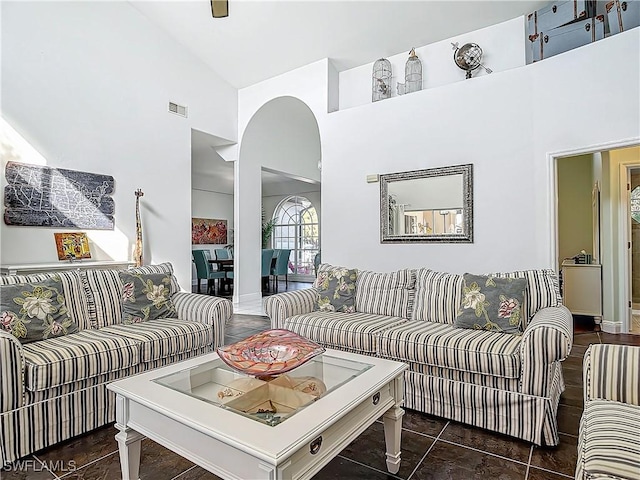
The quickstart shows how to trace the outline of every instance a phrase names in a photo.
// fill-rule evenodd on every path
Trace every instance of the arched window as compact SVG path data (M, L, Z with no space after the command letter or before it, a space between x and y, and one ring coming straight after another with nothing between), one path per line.
M316 209L307 198L299 196L292 196L284 199L276 208L273 217L275 222L272 239L274 249L292 249L289 265L290 278L301 280L312 280L314 275L314 257L319 251L319 227Z

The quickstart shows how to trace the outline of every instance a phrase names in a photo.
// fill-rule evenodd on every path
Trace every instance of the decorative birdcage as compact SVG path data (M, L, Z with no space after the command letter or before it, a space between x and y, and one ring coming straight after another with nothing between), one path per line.
M422 88L422 65L420 60L417 56L414 48L412 48L405 66L405 83L403 84L398 82L397 87L399 96L421 90Z
M372 78L372 102L374 102L391 97L391 88L392 72L391 63L386 59L382 58L374 62Z

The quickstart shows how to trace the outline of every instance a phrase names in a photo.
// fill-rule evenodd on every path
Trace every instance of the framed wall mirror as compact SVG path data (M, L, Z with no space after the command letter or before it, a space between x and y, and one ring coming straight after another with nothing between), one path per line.
M380 175L380 209L381 243L401 243L408 242L473 243L473 203L472 180L473 171L472 164L460 165Z

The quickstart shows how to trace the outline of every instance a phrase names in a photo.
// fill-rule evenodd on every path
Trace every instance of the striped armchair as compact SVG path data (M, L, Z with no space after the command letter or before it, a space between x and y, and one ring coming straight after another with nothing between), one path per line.
M286 328L327 347L403 361L411 367L405 372L405 407L499 432L538 444L557 445L559 441L556 415L560 395L564 390L561 362L569 355L573 340L573 323L571 313L562 305L556 276L552 270L533 270L491 274L498 277L519 277L528 280L523 309L524 334L519 335L455 328L453 323L462 300L462 275L438 272L423 268L385 273L358 271L355 298L356 313L326 312L316 311L317 292L316 288L279 294L264 298L264 306L273 328ZM318 271L334 267L322 263Z
M0 329L0 467L38 450L114 421L115 417L115 395L107 390L106 385L116 379L209 352L223 344L225 324L232 314L232 303L224 299L181 292L173 275L171 290L177 318L164 318L131 325L123 325L121 319L122 284L116 270L61 271L55 274L60 280L69 317L78 325L79 332L59 337L22 344L10 333ZM54 275L46 273L26 276L0 276L0 285L41 282ZM135 269L139 273L174 273L169 263Z
M580 425L576 473L575 480L607 479L618 480L636 480L640 478L640 392L640 347L604 344L592 344L585 353L583 373L584 383L584 409Z

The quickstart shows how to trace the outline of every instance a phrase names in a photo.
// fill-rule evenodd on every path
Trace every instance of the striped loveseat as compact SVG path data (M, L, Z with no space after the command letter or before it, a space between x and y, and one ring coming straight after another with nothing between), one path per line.
M223 344L225 324L232 314L232 303L224 299L181 292L176 280L172 275L171 296L178 318L165 318L124 326L121 321L122 284L115 269L55 272L60 279L68 313L78 326L79 332L22 345L13 335L0 328L0 460L6 464L45 447L115 421L115 395L105 387L110 381L208 352ZM44 273L25 276L0 276L0 285L40 282L54 275ZM133 269L138 273L173 273L172 266L168 263Z
M605 344L592 344L586 351L583 362L584 394L584 409L580 425L576 474L576 480L606 479L617 480L636 480L640 478L640 347Z
M514 436L536 444L557 445L559 441L556 415L559 398L564 389L561 363L569 354L573 339L572 315L562 304L556 274L550 270L533 270L492 274L499 277L518 277L528 279L523 306L525 328L523 335L517 335L457 328L452 325L462 300L463 276L421 268L416 270L407 269L389 273L358 271L355 294L356 313L316 312L317 288L282 293L265 298L264 307L273 328L286 328L327 347L402 361L411 367L405 372L405 407ZM322 263L318 271L336 267Z

